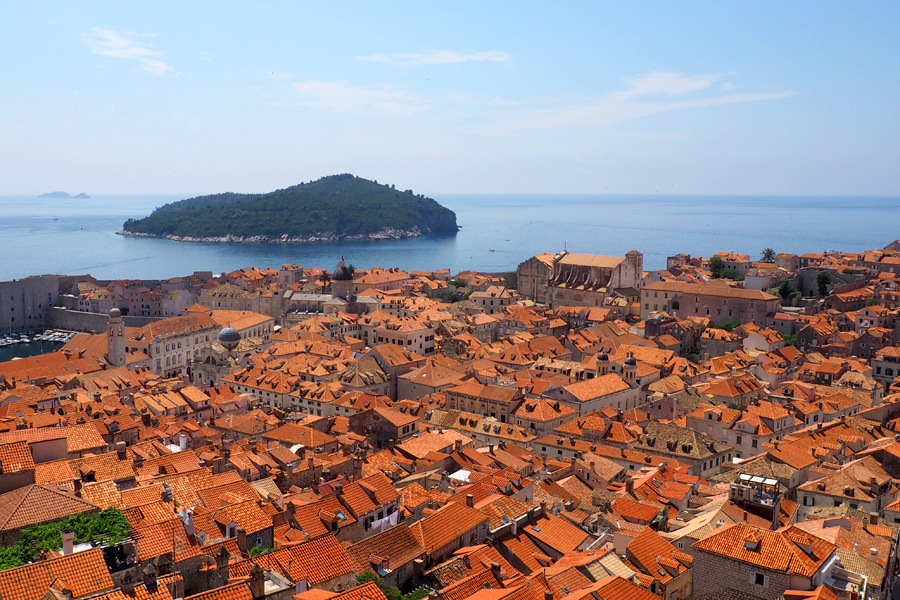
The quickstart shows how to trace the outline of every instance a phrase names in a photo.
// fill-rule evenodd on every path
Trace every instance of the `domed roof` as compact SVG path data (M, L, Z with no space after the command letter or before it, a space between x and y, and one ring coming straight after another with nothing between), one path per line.
M342 255L341 259L331 278L332 281L352 281L353 276L349 269L346 267L343 255Z
M121 312L119 308L115 307L110 310L109 315L110 318L120 318L121 316Z
M225 326L219 333L217 337L218 341L227 347L229 344L237 345L241 339L240 333L235 329L230 326Z
M609 357L607 353L605 352L601 352L598 356L598 360L602 362L606 362L609 361Z
M637 362L633 355L629 354L624 360L624 364L630 366L636 366Z

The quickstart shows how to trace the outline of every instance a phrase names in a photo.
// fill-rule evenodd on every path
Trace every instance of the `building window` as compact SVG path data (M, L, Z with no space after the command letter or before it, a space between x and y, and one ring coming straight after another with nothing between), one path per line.
M767 587L767 577L765 574L756 572L758 573L754 573L754 584L760 586Z

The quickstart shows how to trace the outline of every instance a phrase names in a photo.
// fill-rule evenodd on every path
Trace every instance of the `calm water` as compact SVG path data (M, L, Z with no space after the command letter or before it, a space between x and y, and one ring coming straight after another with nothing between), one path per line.
M21 358L51 352L63 346L63 343L53 342L39 340L26 343L18 343L4 346L0 346L0 362L4 362L17 357ZM0 337L2 337L2 332L0 332Z
M900 237L900 198L870 198L530 195L442 195L434 198L456 212L461 229L456 236L393 241L304 244L204 244L115 236L126 218L146 216L154 208L184 196L100 196L85 200L0 196L0 281L47 273L72 274L89 273L100 279L128 278L161 279L203 270L217 273L248 266L275 267L291 262L307 267L334 268L342 252L356 267L395 266L407 269L475 269L489 272L514 270L518 263L538 253L560 251L564 245L572 252L621 255L633 248L643 252L645 269L665 268L665 257L681 252L706 256L717 251L732 250L756 257L768 246L779 252L820 252L830 248L854 251L881 247Z

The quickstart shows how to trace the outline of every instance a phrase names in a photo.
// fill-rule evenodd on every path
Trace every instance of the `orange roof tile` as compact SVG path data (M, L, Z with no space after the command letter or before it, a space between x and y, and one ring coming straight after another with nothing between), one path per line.
M0 596L5 600L41 600L54 581L61 579L76 598L112 589L114 585L105 563L101 549L97 548L50 560L36 562L19 567L0 571Z

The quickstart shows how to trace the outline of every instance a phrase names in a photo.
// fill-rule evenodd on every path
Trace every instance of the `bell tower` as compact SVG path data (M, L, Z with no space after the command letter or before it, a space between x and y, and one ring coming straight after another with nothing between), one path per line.
M124 324L120 309L114 308L110 310L107 331L107 360L112 366L116 367L125 366L126 362L126 354Z

